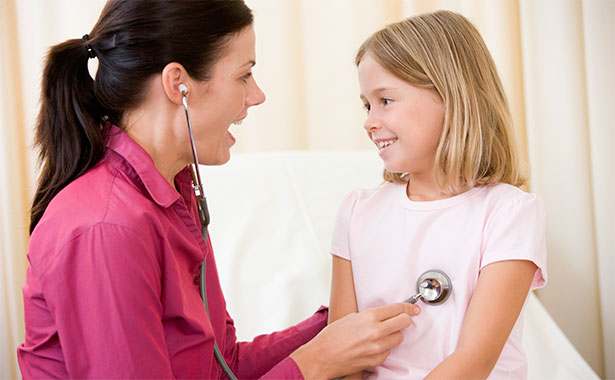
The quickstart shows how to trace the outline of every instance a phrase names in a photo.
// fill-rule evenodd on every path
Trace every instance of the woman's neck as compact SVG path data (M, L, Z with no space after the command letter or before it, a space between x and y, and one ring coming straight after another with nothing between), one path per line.
M175 134L173 126L178 122L182 115L177 111L179 107L173 107L163 98L150 97L148 101L135 109L126 113L122 119L122 125L129 136L143 148L147 151L153 160L156 167L170 185L174 187L174 177L185 167L186 163L182 158L179 139Z

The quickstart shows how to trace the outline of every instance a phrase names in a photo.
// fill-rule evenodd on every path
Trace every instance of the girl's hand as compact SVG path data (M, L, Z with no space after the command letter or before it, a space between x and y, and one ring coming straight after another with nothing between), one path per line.
M330 379L357 372L361 370L379 365L384 361L389 354L391 349L401 343L403 339L400 330L411 325L411 317L419 314L420 308L415 305L404 303L396 303L390 305L368 309L358 313L349 314L327 326L314 339L295 351L290 356L297 364L305 379Z

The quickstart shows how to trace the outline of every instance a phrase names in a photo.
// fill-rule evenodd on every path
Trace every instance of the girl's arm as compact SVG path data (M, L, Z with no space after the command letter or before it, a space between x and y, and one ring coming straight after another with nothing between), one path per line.
M329 324L351 313L356 313L358 309L352 271L351 261L333 255L332 272L332 280L330 300L329 319ZM343 379L349 380L362 379L362 372L358 372L347 376Z
M509 260L492 263L486 266L480 272L479 279L465 316L456 350L430 373L426 379L486 379L495 365L521 311L529 291L532 280L537 267L533 262L525 260Z

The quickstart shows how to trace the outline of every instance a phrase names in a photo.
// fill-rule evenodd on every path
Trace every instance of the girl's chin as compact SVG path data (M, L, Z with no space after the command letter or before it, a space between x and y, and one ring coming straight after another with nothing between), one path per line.
M398 163L384 161L384 167L388 172L393 173L404 173L408 172L407 167Z

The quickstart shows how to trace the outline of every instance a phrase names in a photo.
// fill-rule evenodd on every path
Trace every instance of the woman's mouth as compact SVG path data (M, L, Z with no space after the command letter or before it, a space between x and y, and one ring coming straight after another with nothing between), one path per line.
M231 142L230 146L231 144L231 146L235 144L236 140L232 134L228 131L227 132L227 133L230 138Z
M233 125L241 125L243 121L247 116L247 113L243 113L243 115L239 117L239 118L232 122Z

